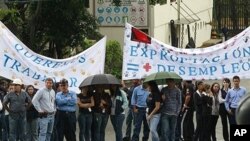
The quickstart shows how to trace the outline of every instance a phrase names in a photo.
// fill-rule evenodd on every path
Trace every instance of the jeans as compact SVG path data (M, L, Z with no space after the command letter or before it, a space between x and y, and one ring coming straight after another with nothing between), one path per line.
M162 141L175 141L175 131L177 120L177 116L175 115L162 114L161 121L161 125L162 125L161 129Z
M9 115L4 115L2 118L3 122L2 120L2 130L3 128L2 133L2 141L8 141L9 137Z
M21 114L9 115L9 133L10 131L9 141L16 141L17 135L21 141L26 141L26 113L19 113ZM19 129L18 131L17 133L17 129Z
M122 128L125 117L125 116L124 114L120 114L118 115L113 115L109 116L111 117L111 122L113 126L115 132L116 140L117 141L123 141L122 134Z
M129 138L130 140L131 136L132 125L133 119L133 115L132 108L129 108L126 120L126 127L127 125L125 137Z
M94 115L93 122L95 131L94 136L94 141L105 141L105 131L108 121L109 115L105 113L106 114L98 113L94 113Z
M80 130L79 135L79 141L90 141L91 139L91 132L90 128L91 130L92 120L92 113L82 113L80 112L78 117L78 121Z
M152 137L152 141L159 141L159 136L157 130L158 125L160 120L161 114L157 114L153 115L149 122L149 126Z
M26 131L27 129L26 140L29 141L37 141L38 139L38 119L36 118L34 119L33 119L29 121L27 121L27 122Z
M144 141L148 140L149 136L149 132L150 132L146 118L146 108L138 108L138 112L136 113L134 113L134 130L132 138L132 141L139 141L139 136L141 129L142 121L144 126L144 132L143 130L144 135L143 140Z
M58 118L58 112L56 112L54 119L54 123L52 132L51 136L50 141L58 141L58 135L57 130L58 126L57 128L58 125L57 122L58 124L58 120L59 116Z
M50 141L51 135L53 130L54 122L54 115L48 115L47 117L39 118L38 117L39 130L40 128L39 133L39 141Z
M1 130L0 135L0 140L4 140L3 139L4 134L3 136L4 133L3 133L5 125L4 115L4 111L3 113L0 113L0 132Z

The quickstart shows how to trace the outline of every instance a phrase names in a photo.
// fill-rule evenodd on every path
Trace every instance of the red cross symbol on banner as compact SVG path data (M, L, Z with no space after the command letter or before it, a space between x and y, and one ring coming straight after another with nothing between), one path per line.
M146 63L143 67L146 71L147 73L151 68L151 67L149 63Z

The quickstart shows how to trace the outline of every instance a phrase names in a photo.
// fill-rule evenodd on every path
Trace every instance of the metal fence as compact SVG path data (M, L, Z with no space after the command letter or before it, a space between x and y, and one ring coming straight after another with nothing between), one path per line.
M213 21L213 29L214 29L219 33L221 33L223 28L225 29L225 27L228 31L229 36L233 36L239 33L245 29L250 25L250 1L248 0L214 0Z

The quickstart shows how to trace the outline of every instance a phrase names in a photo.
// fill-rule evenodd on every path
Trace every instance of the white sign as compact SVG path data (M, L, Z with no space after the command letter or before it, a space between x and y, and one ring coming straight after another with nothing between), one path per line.
M244 31L236 36L225 42L217 45L206 48L186 49L176 48L163 43L153 38L147 37L137 37L148 43L138 42L140 39L130 40L135 36L132 36L132 28L135 29L131 25L127 24L125 30L124 41L125 39L123 62L123 73L122 75L124 80L139 78L152 73L157 72L165 71L170 72L175 72L180 75L183 79L187 80L202 79L221 79L225 77L232 78L235 74L243 78L250 78L250 28L248 28Z
M148 1L146 0L121 0L120 6L116 6L112 4L113 0L95 0L95 16L97 19L98 23L102 26L124 26L126 22L128 22L136 26L148 26Z
M35 53L27 47L17 38L12 34L2 22L0 22L0 54L1 60L0 64L1 68L0 71L0 75L4 77L12 80L16 78L20 78L25 85L33 85L37 88L45 87L44 80L48 77L52 77L57 83L60 79L65 78L69 81L69 88L76 91L80 90L78 88L81 82L88 76L96 74L104 74L105 51L106 41L106 37L105 37L94 45L85 51L75 56L65 59L54 59L43 56Z

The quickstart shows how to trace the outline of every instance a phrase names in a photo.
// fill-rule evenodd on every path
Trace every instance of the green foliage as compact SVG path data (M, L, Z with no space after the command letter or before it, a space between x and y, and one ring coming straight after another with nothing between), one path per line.
M58 58L62 58L62 54L60 53L62 49L68 46L73 48L79 46L85 38L100 40L101 36L97 31L97 24L95 18L91 15L89 13L86 8L83 7L84 3L80 1L70 0L63 0L59 1L54 1L46 2L42 3L42 6L39 6L39 3L32 3L30 9L31 13L35 13L38 9L39 12L36 17L30 19L35 23L36 34L35 32L35 37L42 38L42 42L37 44L37 40L32 46L38 47L42 45L46 45L43 41L47 41L53 44L58 54ZM34 15L30 15L31 17Z
M121 0L113 0L112 4L116 6L120 6L121 4Z
M20 35L18 31L23 28L19 25L22 25L23 22L19 15L20 15L19 11L15 9L0 9L0 19L8 28L12 29L12 31L16 36L20 37Z
M158 4L162 5L167 3L167 0L149 0L149 5L154 5ZM113 5L117 6L121 6L121 2L123 1L119 0L113 0L112 3Z
M21 36L18 36L24 43L34 51L43 55L55 58L62 58L74 48L81 46L85 38L96 40L98 40L103 36L97 31L98 25L94 16L90 15L90 14L84 6L84 1L72 0L53 0L51 1L31 1L28 3L18 3L12 2L7 5L9 9L14 9L14 14L8 14L12 16L7 16L6 14L2 14L6 20L5 25L8 21L12 21L11 26L7 26L15 35L19 34Z
M108 41L106 46L106 50L105 67L105 73L113 74L114 75L118 78L121 78L122 71L121 73L122 67L122 50L121 46L118 41Z
M149 4L151 5L155 5L158 4L162 5L167 3L167 0L149 0Z

